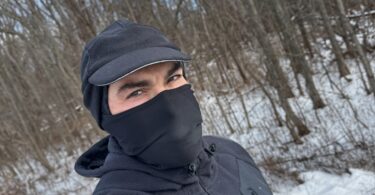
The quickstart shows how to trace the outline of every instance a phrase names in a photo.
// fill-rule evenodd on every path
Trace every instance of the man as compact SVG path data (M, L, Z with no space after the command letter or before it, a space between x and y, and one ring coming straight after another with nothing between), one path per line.
M212 136L202 136L202 118L200 110L190 85L186 79L184 65L190 58L171 42L158 30L152 27L121 20L113 23L88 43L83 51L81 68L82 90L84 98L84 103L98 123L99 127L110 134L94 145L79 158L75 165L75 171L84 176L101 178L94 191L95 195L114 194L144 195L149 194L184 194L239 195L272 194L261 173L247 152L238 144L230 140Z

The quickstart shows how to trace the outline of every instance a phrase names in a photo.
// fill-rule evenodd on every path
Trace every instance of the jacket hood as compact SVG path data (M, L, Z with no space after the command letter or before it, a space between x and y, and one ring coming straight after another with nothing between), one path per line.
M109 141L110 136L107 136L98 142L93 145L77 159L74 169L79 174L86 177L101 177L105 172L109 170L106 166L102 166L105 164L105 160L109 153L108 147Z
M139 177L139 182L135 181L126 183L122 186L126 189L130 189L145 190L144 187L138 184L146 181L153 184L152 186L146 186L153 189L147 189L147 191L156 191L170 189L178 189L182 186L198 182L198 177L192 173L191 164L197 169L193 171L204 177L209 177L213 174L215 166L215 162L205 150L207 144L203 141L202 149L197 158L194 162L185 167L161 170L155 167L153 167L123 153L117 141L114 137L109 135L92 146L78 158L75 164L75 171L79 174L86 177L95 177L100 178L110 172L121 172L123 178L131 178L137 180Z

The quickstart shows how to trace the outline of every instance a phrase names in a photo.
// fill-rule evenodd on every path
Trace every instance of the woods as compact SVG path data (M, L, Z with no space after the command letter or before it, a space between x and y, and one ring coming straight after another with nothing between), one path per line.
M354 69L360 73L361 88L374 104L375 96L375 87L373 58L375 50L375 2L366 0L305 1L299 0L282 1L272 0L235 0L231 1L183 0L120 1L86 0L59 1L47 0L5 0L0 3L0 104L0 153L1 177L14 178L18 173L18 167L12 162L19 161L34 169L27 159L33 158L51 173L57 168L47 156L56 154L55 159L61 158L53 151L65 150L70 155L74 155L77 148L86 147L100 136L104 135L83 106L80 85L79 65L84 44L116 19L123 18L157 27L194 59L188 66L188 79L193 85L202 104L213 101L216 106L204 105L205 133L225 135L244 133L260 128L270 132L273 127L281 132L286 132L286 138L278 138L276 134L268 134L267 140L288 151L289 144L304 146L310 137L306 137L316 130L316 124L311 123L293 101L296 97L304 97L319 120L319 110L328 109L335 113L334 102L328 102L326 92L315 74L322 73L330 79L328 83L346 102L359 125L354 127L343 125L343 129L348 128L347 135L367 129L374 132L374 127L358 118L358 109L333 78L338 77L344 85L356 81L351 78ZM265 111L270 113L272 120L259 124L248 102L253 100L247 95L259 89L263 97L262 102L266 102ZM358 139L353 137L351 144L353 151L361 150L367 155L374 156L373 143L375 137ZM283 159L274 160L262 153L260 160L266 170L276 171L275 164L288 161ZM331 60L316 47L320 44L333 55ZM362 156L350 165L369 166L374 160L360 163ZM342 166L334 156L332 166L336 168ZM344 121L347 116L336 116ZM308 159L295 159L297 163ZM356 63L347 63L348 59ZM369 116L375 116L373 111Z

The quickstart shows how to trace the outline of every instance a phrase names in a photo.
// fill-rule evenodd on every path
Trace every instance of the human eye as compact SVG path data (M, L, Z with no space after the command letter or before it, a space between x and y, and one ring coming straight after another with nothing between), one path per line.
M173 76L169 77L167 81L168 83L172 81L178 80L182 75L180 74L174 74L176 75L171 75Z
M144 92L142 89L137 89L139 90L136 90L129 94L126 99L128 99L142 95Z

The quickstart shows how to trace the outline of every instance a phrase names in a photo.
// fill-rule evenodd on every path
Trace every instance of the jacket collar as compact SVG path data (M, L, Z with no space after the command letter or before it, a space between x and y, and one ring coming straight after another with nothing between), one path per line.
M144 163L134 157L124 154L121 149L115 138L111 136L107 136L95 144L78 159L75 166L76 173L88 177L101 177L107 173L115 171L123 171L124 175L124 178L140 178L140 181L134 181L124 184L124 188L143 190L139 183L143 183L143 179L157 183L160 189L154 189L155 191L162 190L177 190L186 185L190 185L199 182L205 183L205 186L210 186L216 178L217 166L213 153L210 152L208 144L203 140L202 149L195 161L184 167L162 170ZM173 189L166 189L162 186L173 186Z

